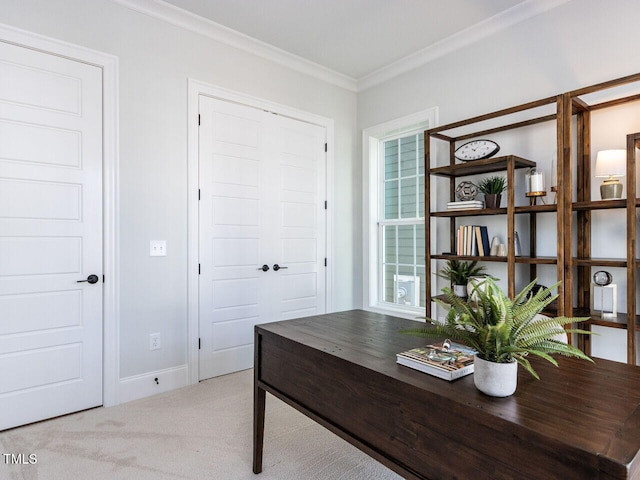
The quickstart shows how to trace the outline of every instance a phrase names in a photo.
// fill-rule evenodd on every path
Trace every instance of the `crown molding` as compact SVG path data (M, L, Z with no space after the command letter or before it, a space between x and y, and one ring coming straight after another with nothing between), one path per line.
M164 21L171 24L208 37L217 41L269 60L299 72L351 91L356 91L356 79L330 69L246 35L160 0L110 0L113 2L133 10Z
M299 72L351 91L359 92L378 85L499 32L511 26L555 8L572 0L527 0L488 19L441 40L432 45L407 56L358 79L353 78L236 31L217 23L179 8L162 0L110 0L115 3L166 22L274 62Z
M572 0L526 0L526 1L446 38L362 77L357 80L357 91L362 91L377 85L422 66L432 61L501 31L511 26L567 3Z

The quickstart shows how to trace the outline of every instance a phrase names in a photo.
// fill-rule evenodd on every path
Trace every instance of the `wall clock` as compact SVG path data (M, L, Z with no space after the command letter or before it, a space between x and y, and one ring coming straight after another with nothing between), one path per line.
M497 143L490 140L481 139L479 140L474 140L466 143L458 147L455 151L455 157L460 160L465 161L479 160L480 159L488 158L496 154L501 149Z

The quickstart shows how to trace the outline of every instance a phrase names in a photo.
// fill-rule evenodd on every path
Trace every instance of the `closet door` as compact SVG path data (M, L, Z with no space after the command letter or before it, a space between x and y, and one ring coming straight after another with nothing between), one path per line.
M199 318L200 340L199 369L201 379L253 367L253 327L257 324L321 313L325 312L325 181L326 155L324 148L326 133L324 128L247 106L200 96L199 163L200 187L199 220Z

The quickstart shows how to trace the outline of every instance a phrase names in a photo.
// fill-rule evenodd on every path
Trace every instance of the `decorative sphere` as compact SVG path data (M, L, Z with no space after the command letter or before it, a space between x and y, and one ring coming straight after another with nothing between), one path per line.
M478 187L473 183L469 181L462 181L457 187L455 191L455 197L460 201L464 201L475 200L478 194Z

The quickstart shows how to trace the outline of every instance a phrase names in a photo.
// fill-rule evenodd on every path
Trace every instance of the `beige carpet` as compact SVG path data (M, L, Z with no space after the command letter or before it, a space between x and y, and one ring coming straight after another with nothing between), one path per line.
M399 476L282 402L267 393L263 474L252 474L252 430L253 372L249 370L206 381L196 385L110 408L99 408L7 431L0 433L0 453L36 455L37 464L7 465L5 455L0 456L0 479L22 480L119 479L152 480L187 479L204 479L305 480L310 479L379 480L398 480Z

